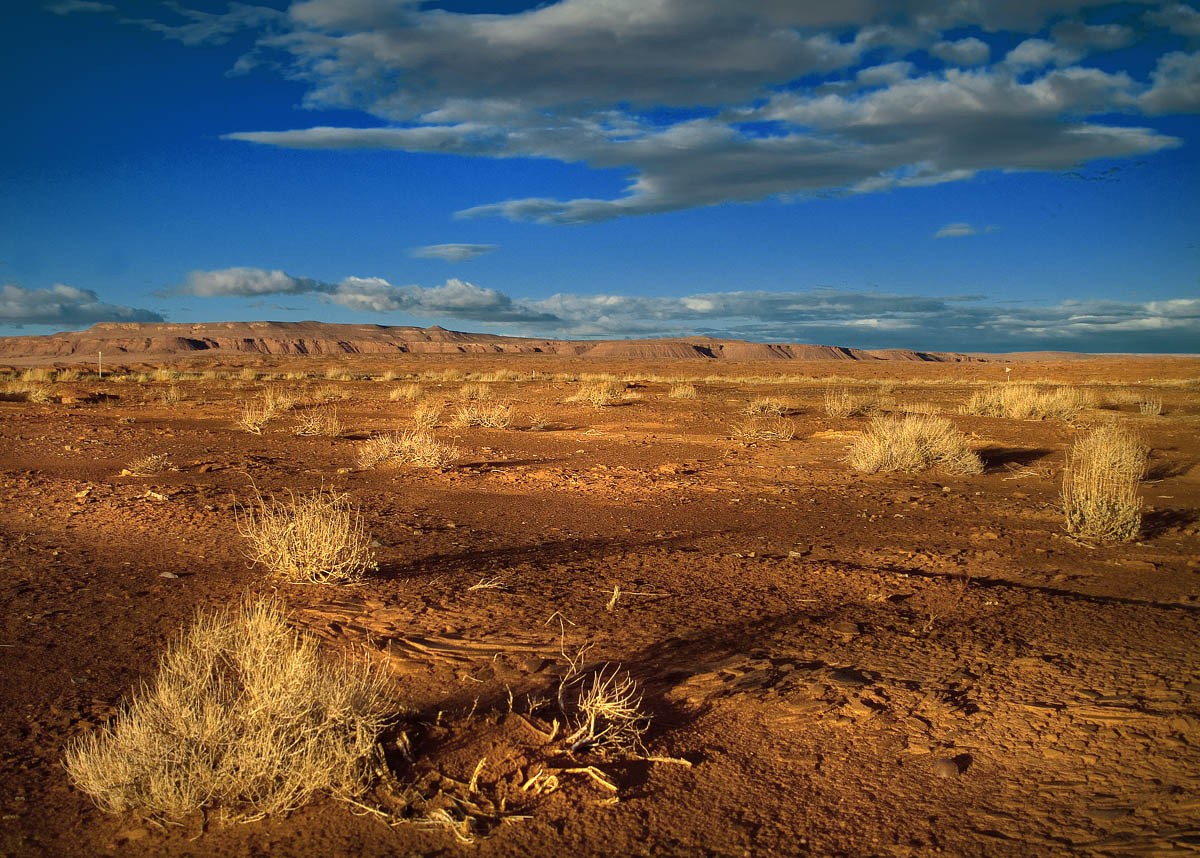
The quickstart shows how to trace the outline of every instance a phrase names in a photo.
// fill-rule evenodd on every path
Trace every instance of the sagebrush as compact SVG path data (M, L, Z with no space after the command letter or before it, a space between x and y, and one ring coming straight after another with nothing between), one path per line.
M378 739L394 712L389 688L378 670L325 656L314 638L289 628L283 607L268 599L198 616L194 624L168 648L151 683L135 692L114 721L69 743L64 761L72 782L106 812L138 810L173 819L201 809L219 808L234 817L252 818L295 810L320 792L351 800L368 788L382 757Z

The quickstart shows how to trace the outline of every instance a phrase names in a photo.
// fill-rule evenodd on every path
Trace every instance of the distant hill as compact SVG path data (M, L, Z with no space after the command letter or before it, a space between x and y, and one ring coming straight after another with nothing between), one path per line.
M546 354L598 358L663 360L780 361L815 360L960 362L983 361L987 358L965 354L894 349L866 350L835 346L794 344L769 344L705 337L617 340L551 340L451 331L437 326L423 327L264 321L260 322L182 323L99 323L84 331L0 338L0 360L93 360L99 351L113 360L148 360L177 355L207 353L215 357L237 354L338 356L345 355L435 354Z

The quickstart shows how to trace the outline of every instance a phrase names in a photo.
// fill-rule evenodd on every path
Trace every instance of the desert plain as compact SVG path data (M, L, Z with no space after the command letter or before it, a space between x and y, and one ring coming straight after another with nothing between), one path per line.
M90 344L75 355L0 353L0 492L0 853L7 855L442 855L449 856L668 855L1191 855L1200 849L1200 357L1037 355L950 359L735 359L626 345L597 354L476 350L288 354L228 349L110 353L99 368ZM212 810L169 821L141 812L105 813L72 783L62 762L68 743L110 721L196 614L268 594L329 652L380 664L393 683L397 715L377 778L356 805L324 796L290 813L246 821ZM250 561L239 522L258 498L336 492L361 511L377 568L354 584L286 583ZM1065 531L1061 480L1070 446L1089 428L1114 422L1134 429L1151 453L1138 493L1143 518L1137 537L1124 543L1080 538ZM571 659L617 666L639 684L647 727L640 746L615 753L568 752L553 730L553 701ZM845 458L878 415L933 414L948 419L983 461L983 473L855 472ZM1013 383L1083 392L1072 413L1033 420L967 413L973 395ZM436 466L364 462L364 443L417 425L453 450ZM604 387L607 402L579 395Z

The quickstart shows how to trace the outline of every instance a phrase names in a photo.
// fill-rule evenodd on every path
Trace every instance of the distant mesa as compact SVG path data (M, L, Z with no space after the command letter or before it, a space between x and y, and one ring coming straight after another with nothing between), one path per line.
M91 360L100 352L115 359L150 360L169 356L206 354L216 357L238 354L316 356L426 354L543 354L593 358L640 360L776 361L816 360L962 362L986 360L965 354L894 349L866 350L834 346L760 343L705 337L620 340L553 340L451 331L436 325L427 327L265 321L257 322L185 323L99 323L84 331L0 338L0 360Z

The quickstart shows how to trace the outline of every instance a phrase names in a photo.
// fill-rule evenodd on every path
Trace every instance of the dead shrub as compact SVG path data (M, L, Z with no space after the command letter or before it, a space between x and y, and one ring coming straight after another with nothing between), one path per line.
M358 463L361 468L370 468L379 465L411 465L436 469L448 468L458 457L461 452L455 447L437 440L431 433L420 431L403 431L383 434L367 439L358 445Z
M698 395L697 389L694 384L688 383L677 383L672 386L668 393L668 397L672 399L685 400L692 400L697 399Z
M1075 441L1069 453L1063 479L1062 497L1067 532L1080 537L1111 541L1130 541L1138 536L1141 526L1141 502L1136 488L1144 474L1149 452L1136 434L1118 424L1095 428Z
M492 389L489 385L480 383L464 383L460 388L458 394L458 398L464 402L468 402L491 399L493 395Z
M513 418L513 405L500 403L484 404L477 402L470 402L462 405L457 409L451 421L451 425L464 428L478 426L497 429L504 429L511 425Z
M593 407L598 408L615 405L624 400L626 388L625 383L614 381L600 381L594 383L584 384L577 392L567 399L568 402L583 402Z
M293 431L296 436L337 436L343 433L343 425L339 418L336 408L332 406L317 406L298 411L296 415L296 424Z
M321 490L302 495L288 494L286 502L258 494L254 503L241 509L238 516L238 530L247 542L247 555L252 562L266 566L275 577L294 583L340 584L360 581L366 573L377 569L370 545L370 539L362 516L345 495Z
M596 751L633 751L642 749L642 739L649 725L649 717L641 712L643 695L636 681L618 666L606 664L593 670L579 671L577 663L572 663L558 690L558 704L572 732L564 740L571 752Z
M745 442L764 441L790 441L796 437L796 428L794 422L785 418L756 418L731 425L730 435L732 439Z
M945 418L917 415L873 417L867 431L852 445L847 460L854 470L864 473L887 471L917 472L933 468L952 474L973 474L983 472L983 463L979 456L968 447L965 437Z
M758 397L751 400L747 405L746 413L752 416L769 416L780 417L786 414L789 409L788 403L778 397Z
M417 401L422 397L423 391L420 385L415 383L406 383L394 387L389 393L389 401Z
M131 461L121 471L121 476L131 476L142 477L160 473L168 467L168 454L148 454Z
M379 671L324 656L314 638L290 629L282 607L269 599L201 615L167 650L151 683L135 692L114 721L69 743L64 761L71 780L105 812L141 810L163 818L179 817L199 809L219 808L237 819L294 811L320 792L348 800L361 795L371 783L382 756L378 739L393 714L388 687Z
M237 422L240 427L253 434L261 435L270 421L276 416L275 410L266 403L259 401L249 401L242 404L242 410Z
M1080 410L1096 406L1096 396L1090 391L1070 386L1045 388L1032 384L1003 383L974 393L962 410L965 414L1027 420L1061 419L1072 420Z
M1163 403L1161 397L1148 397L1139 403L1139 410L1142 415L1151 416L1160 416L1163 412Z
M437 427L442 416L443 406L438 403L427 401L419 404L414 410L411 416L412 423L416 428L421 429L431 430Z

